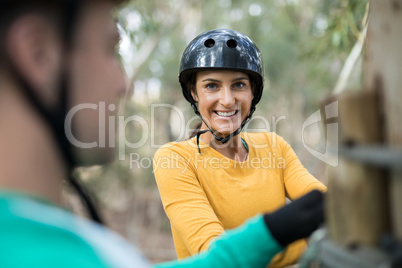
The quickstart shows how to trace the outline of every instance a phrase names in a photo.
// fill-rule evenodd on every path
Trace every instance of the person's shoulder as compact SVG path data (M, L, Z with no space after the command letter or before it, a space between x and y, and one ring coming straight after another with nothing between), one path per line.
M104 267L124 265L135 263L144 268L146 263L139 253L128 243L118 235L106 228L79 217L52 204L48 204L28 197L18 197L5 200L0 198L1 202L7 203L8 207L0 206L1 217L0 230L1 237L0 244L0 250L5 257L1 259L2 264L8 263L10 267L24 267L25 262L26 266L43 267Z
M193 154L197 151L197 147L194 141L194 137L190 139L178 142L170 142L165 144L159 148L156 152L154 156L154 158L159 158L157 157L172 155L179 155L187 158L188 157Z
M275 132L244 132L242 135L249 141L253 144L260 145L268 145L272 147L274 147L279 144L283 144L285 141L282 136L279 135Z
M0 250L2 253L2 264L9 264L9 267L23 267L24 265L42 267L65 267L65 263L76 264L85 260L89 263L101 264L95 253L79 236L57 224L57 221L65 221L70 222L71 218L61 209L34 199L20 196L1 198L2 204L7 204L8 207L0 206L1 215L0 232L2 238L0 242ZM62 263L58 264L57 260Z

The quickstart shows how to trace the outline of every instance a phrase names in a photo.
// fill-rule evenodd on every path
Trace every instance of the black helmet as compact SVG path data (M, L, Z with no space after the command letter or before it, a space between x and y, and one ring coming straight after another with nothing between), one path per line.
M184 52L181 59L179 75L179 79L182 89L183 94L187 101L193 104L195 102L192 97L187 86L189 75L204 68L208 69L212 68L221 69L232 69L241 71L249 74L255 84L252 106L254 106L260 101L263 89L264 77L264 72L262 58L261 54L256 44L247 36L237 31L226 29L215 29L201 34L192 40L187 47Z

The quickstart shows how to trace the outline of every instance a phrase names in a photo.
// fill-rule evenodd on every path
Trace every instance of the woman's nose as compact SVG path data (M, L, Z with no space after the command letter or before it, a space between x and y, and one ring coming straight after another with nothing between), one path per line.
M220 102L222 105L228 108L232 107L235 103L235 99L232 91L230 87L224 87L221 91Z

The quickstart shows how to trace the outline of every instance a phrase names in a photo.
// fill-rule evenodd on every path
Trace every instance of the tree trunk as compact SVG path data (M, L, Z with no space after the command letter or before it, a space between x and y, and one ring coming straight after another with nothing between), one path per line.
M402 0L372 0L370 3L370 19L367 36L367 41L366 56L364 70L364 80L365 88L376 88L381 91L383 98L383 109L386 127L385 130L385 139L388 147L401 149L402 145L402 126L401 122L402 112L402 71L401 67L402 61ZM393 170L389 184L390 190L391 221L393 234L402 240L402 172Z

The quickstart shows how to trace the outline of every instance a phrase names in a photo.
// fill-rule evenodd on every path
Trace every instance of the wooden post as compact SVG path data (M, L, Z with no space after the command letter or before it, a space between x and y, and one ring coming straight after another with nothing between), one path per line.
M344 246L361 245L376 246L381 236L387 228L386 180L382 171L377 168L371 167L360 162L345 158L340 155L338 166L328 170L327 220L328 229L332 240L339 245ZM382 130L378 99L375 91L360 90L356 92L346 92L337 96L339 113L338 119L339 129L339 147L344 148L350 148L354 146L363 146L382 143Z
M367 40L366 55L364 69L364 84L366 88L376 88L380 89L384 98L383 107L385 118L385 138L386 142L389 147L402 149L402 34L401 30L402 24L402 0L372 0L370 3L370 20L367 35ZM392 171L389 185L390 192L391 221L393 233L402 241L402 172Z

